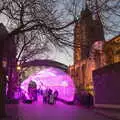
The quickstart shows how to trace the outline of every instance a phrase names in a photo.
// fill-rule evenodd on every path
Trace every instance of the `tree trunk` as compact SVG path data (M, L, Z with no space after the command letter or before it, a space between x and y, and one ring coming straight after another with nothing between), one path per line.
M9 60L9 64L8 69L9 67L8 74L9 81L8 84L8 90L7 95L9 99L14 99L15 98L14 94L15 96L15 92L17 88L18 78L17 77L16 64L16 59L14 58L10 59Z
M5 112L5 104L6 90L6 79L4 70L1 63L2 63L0 60L0 118L5 117L6 113Z
M5 71L8 67L8 65L6 66L6 67L4 70L3 66L3 59L5 58L7 61L7 65L8 64L8 62L9 59L7 58L14 58L15 60L16 56L16 48L14 40L14 36L12 36L10 37L8 33L8 32L3 24L0 24L0 117L4 117L5 115L5 102L6 98L5 100L6 96L6 75Z

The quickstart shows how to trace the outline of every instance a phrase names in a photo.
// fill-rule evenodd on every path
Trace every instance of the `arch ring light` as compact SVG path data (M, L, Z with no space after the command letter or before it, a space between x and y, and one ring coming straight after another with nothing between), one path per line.
M59 95L58 97L61 99L68 101L73 101L74 98L75 88L72 78L66 73L62 70L58 69L60 68L49 67L49 68L42 71L41 71L34 73L31 75L25 80L21 83L21 88L23 91L26 97L29 98L28 91L28 86L31 81L35 82L37 86L37 89L49 89L49 88L53 90L53 93L56 89L58 91Z

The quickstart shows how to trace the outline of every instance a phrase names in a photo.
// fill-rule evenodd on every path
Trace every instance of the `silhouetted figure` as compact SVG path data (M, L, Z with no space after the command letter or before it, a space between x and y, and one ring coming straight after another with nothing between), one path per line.
M56 100L58 96L58 94L59 94L57 90L55 90L54 93Z
M89 107L93 106L93 97L89 92L87 96L88 98L88 102L87 107Z
M57 90L55 90L53 96L54 94L54 103L56 103L56 101L58 98L58 94L59 94Z
M93 105L93 97L90 93L85 91L84 93L83 91L82 98L82 104L87 107L89 108L90 107Z
M48 95L47 90L43 90L43 103L46 104L47 103Z
M49 100L49 104L54 104L55 100L54 98L54 94L51 94Z
M32 93L33 101L37 101L37 89L35 88L33 88Z
M48 89L48 103L51 104L53 99L54 94L53 96L52 91L51 89L50 89Z

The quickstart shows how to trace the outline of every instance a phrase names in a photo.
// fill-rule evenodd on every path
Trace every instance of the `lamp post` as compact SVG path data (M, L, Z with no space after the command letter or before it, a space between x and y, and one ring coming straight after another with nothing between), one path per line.
M5 78L7 64L7 60L2 58L1 56L2 56L1 54L0 59L0 74L1 72L0 77L0 118L5 117L6 114L5 109L5 105L6 91L6 76Z
M4 68L8 67L7 66L7 59L5 57L2 62L3 69Z
M19 62L17 62L16 66L15 70L16 69L14 73L14 76L16 80L15 79L16 83L15 86L14 86L16 90L14 92L14 99L19 100L20 96L21 96L20 83L20 77L19 79L21 72L21 67Z

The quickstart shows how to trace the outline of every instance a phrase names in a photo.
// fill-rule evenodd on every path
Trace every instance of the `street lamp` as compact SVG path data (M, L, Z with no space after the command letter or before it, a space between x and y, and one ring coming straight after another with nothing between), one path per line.
M19 72L21 69L21 68L18 64L17 69Z
M7 59L5 58L3 58L2 63L3 68L6 68L7 66Z
M66 94L66 90L65 90L67 86L68 88L68 82L65 80L63 80L61 85L63 86L64 90L64 96Z

